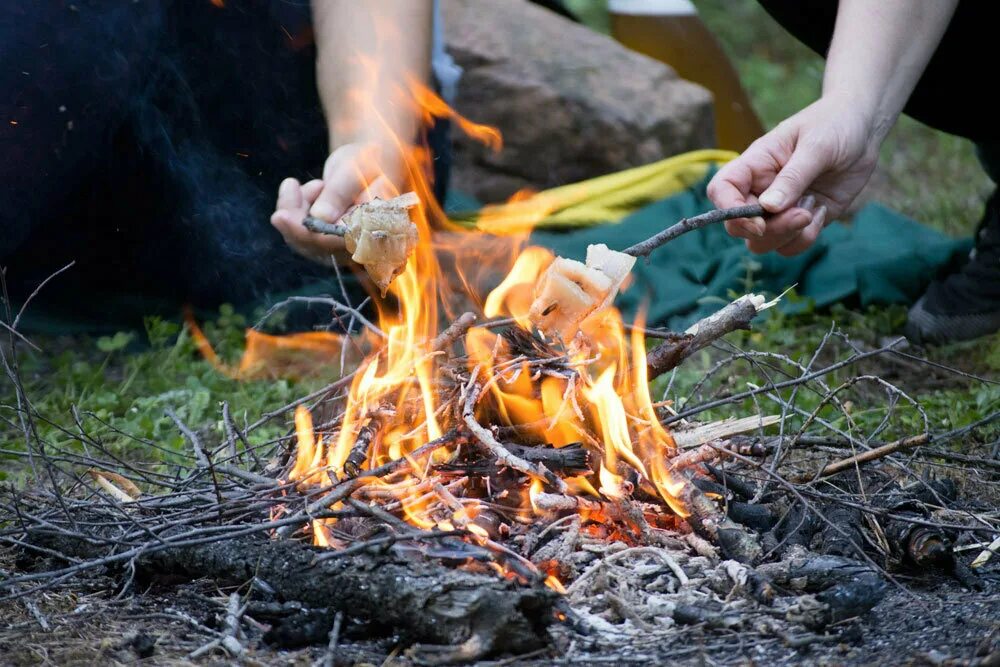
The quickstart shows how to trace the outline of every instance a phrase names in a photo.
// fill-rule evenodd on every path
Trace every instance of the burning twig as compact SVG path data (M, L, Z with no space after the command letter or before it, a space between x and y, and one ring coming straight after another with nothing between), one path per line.
M477 317L475 313L470 312L466 312L457 319L432 341L431 348L434 351L440 351L445 350L466 334L471 327L475 324Z
M508 451L493 435L489 430L485 428L476 420L474 411L483 387L476 383L479 373L478 365L471 374L469 382L465 389L466 397L462 414L463 420L477 440L489 450L500 464L523 473L533 478L540 479L559 491L564 493L567 489L566 483L541 464L534 465Z

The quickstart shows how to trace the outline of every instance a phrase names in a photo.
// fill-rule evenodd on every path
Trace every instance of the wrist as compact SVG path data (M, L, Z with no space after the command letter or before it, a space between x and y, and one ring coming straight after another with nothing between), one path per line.
M825 85L820 101L826 108L825 115L852 124L868 144L876 148L884 141L900 115L900 111L886 106L883 101L878 99L866 100L850 92L836 89L830 90Z

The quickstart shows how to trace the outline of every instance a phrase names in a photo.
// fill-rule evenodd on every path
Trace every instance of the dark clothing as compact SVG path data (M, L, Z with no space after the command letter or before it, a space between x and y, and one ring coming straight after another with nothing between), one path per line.
M968 138L980 145L1000 146L1000 127L989 91L995 83L992 78L997 58L995 50L996 27L1000 22L1000 2L959 2L954 16L942 40L904 110L906 114L937 129ZM760 4L784 27L802 42L821 55L826 56L833 34L838 4L837 0L759 0ZM863 50L867 45L856 43L855 48Z
M76 267L44 291L50 303L61 298L74 310L113 293L118 304L133 296L143 310L176 312L178 304L245 303L273 290L294 290L305 283L330 278L330 270L296 256L269 222L281 180L292 175L303 180L320 177L327 152L327 133L315 81L315 55L309 3L262 0L73 0L6 0L0 4L0 230L0 265L6 265L15 296L23 295L54 270L75 259ZM441 127L428 139L443 144ZM434 164L446 168L446 157Z
M0 258L16 291L22 293L54 269L76 259L76 268L46 291L56 295L67 283L82 282L90 294L133 292L170 303L243 301L275 285L286 287L323 270L293 256L269 222L279 182L287 176L318 176L326 154L326 132L315 84L313 48L307 3L226 2L223 9L208 1L177 0L78 0L74 2L9 0L0 6L0 108L3 159L0 164Z

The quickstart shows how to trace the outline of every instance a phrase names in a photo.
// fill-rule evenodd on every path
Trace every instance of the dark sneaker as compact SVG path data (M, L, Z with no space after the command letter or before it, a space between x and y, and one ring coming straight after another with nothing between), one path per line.
M944 343L974 339L1000 330L1000 191L996 191L987 203L985 213L976 235L975 246L968 260L958 271L932 283L922 297L911 307L904 333L911 341L919 343Z

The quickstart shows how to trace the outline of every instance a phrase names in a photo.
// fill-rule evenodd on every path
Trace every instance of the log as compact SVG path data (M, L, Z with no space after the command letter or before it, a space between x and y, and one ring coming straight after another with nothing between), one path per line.
M806 591L788 610L787 618L805 625L813 629L821 629L849 618L856 617L868 612L882 600L887 589L887 584L880 574L867 565L855 560L836 556L820 555L797 549L794 555L780 562L762 565L757 568L758 573L768 578L776 584Z
M556 619L554 607L559 595L541 585L523 585L493 576L469 572L420 559L406 559L390 551L317 561L316 556L323 551L294 541L277 541L246 537L190 546L169 547L140 556L134 561L139 575L175 574L197 578L206 577L221 583L241 584L256 577L267 582L280 599L337 612L393 630L409 641L443 645L449 648L428 648L436 662L471 660L496 653L533 651L548 644L547 627ZM95 546L78 539L38 531L29 535L30 541L72 557L93 557Z

